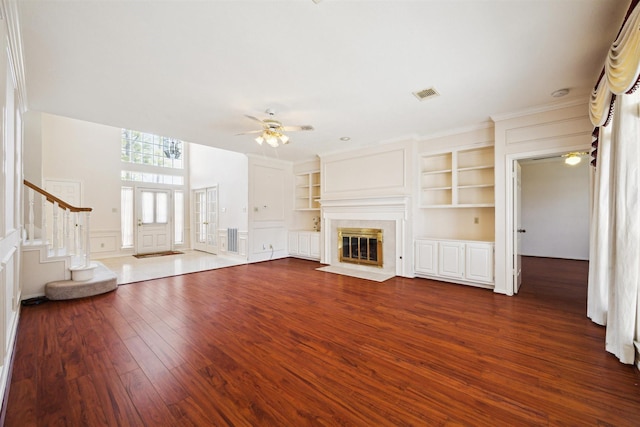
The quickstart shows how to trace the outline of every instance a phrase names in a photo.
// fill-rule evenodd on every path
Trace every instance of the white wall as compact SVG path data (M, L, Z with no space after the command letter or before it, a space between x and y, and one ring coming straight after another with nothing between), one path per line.
M521 196L522 210L521 223L526 232L522 234L521 253L525 255L558 258L587 260L589 256L589 205L590 189L588 160L574 166L566 165L561 157L555 159L522 162L522 177Z
M92 231L120 231L120 191L121 185L120 172L122 168L120 149L121 129L113 127L42 113L41 120L43 175L44 180L68 180L81 182L82 188L81 204L85 207L92 207L91 222Z
M291 192L293 185L293 165L289 162L250 155L249 160L249 250L248 257L250 262L255 262L284 257L288 256L287 243L287 233L293 212L293 196Z
M190 144L189 167L189 178L191 190L205 188L217 184L218 188L219 208L219 229L237 228L241 231L247 231L248 227L248 159L246 155L197 144Z

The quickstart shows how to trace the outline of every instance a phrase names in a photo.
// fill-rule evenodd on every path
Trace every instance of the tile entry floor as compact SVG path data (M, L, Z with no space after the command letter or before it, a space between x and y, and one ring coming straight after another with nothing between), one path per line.
M97 259L118 276L118 285L190 273L226 267L236 265L244 264L247 262L239 258L221 256L193 250L183 250L184 254L179 254L137 259L132 255L120 257Z

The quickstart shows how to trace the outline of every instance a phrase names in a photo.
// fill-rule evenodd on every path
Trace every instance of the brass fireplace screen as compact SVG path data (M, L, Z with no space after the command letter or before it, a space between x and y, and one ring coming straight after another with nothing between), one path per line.
M338 243L339 261L343 262L383 267L382 229L344 228L338 228Z

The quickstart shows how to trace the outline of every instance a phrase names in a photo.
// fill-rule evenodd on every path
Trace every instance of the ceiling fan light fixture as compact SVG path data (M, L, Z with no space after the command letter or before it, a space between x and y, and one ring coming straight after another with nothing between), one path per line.
M565 164L569 165L574 166L580 163L582 161L581 160L580 156L573 154L568 156L565 159Z
M588 154L585 152L571 152L564 155L562 156L566 159L564 161L566 165L574 166L580 163L583 155Z
M278 139L275 135L271 134L269 134L265 139L268 144L272 147L274 147L274 148L278 146Z
M290 143L290 137L283 132L298 131L310 131L315 129L311 125L293 126L283 126L281 122L273 118L275 115L275 111L269 108L265 111L270 117L262 120L250 115L246 115L244 116L254 121L259 122L262 126L262 130L244 132L237 135L254 134L260 134L254 139L260 146L265 142L274 148L278 147L280 144L284 145Z

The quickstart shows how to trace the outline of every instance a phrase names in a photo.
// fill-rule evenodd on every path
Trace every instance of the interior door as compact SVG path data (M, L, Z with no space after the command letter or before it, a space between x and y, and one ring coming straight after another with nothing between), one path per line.
M513 223L514 225L514 230L513 234L514 242L513 248L514 256L513 265L514 277L513 282L514 294L517 294L522 283L522 261L521 250L522 234L527 231L522 228L521 201L521 188L522 184L521 171L521 166L518 161L514 161L513 187L514 195L513 193L514 207L513 211L514 217Z
M216 254L218 250L218 241L217 237L218 221L218 186L209 187L209 188L194 190L193 195L194 227L194 249Z
M137 231L136 254L142 254L162 252L171 250L171 227L170 190L162 189L136 188L136 205Z

